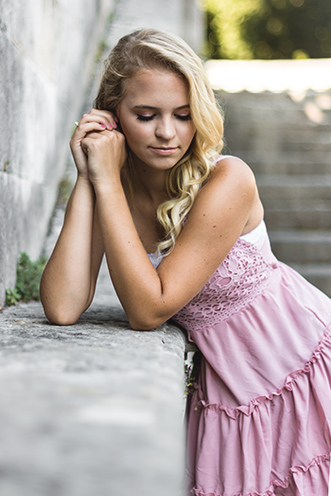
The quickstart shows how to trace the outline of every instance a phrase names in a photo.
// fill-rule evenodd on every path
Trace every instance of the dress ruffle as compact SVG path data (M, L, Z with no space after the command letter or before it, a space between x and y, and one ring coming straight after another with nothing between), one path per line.
M262 492L256 492L256 491L245 493L241 492L233 494L232 496L272 496L276 495L281 496L286 496L282 490L282 494L277 490L282 489L289 489L297 476L311 472L315 469L318 469L324 473L325 482L326 482L325 486L327 488L330 459L330 454L320 456L316 456L307 466L299 465L292 467L283 482L276 480L272 481L267 489ZM191 495L196 496L225 496L222 494L217 494L214 492L205 492L201 489L194 487L190 492ZM314 493L314 486L312 481L309 489L306 483L307 496L325 496L323 495Z
M191 494L195 496L290 496L302 494L312 496L327 496L327 492L299 492L294 487L314 485L314 476L310 474L319 467L323 474L318 474L318 489L323 478L328 478L331 440L331 331L327 329L322 339L309 360L302 368L288 375L282 387L273 393L256 398L247 406L240 406L235 409L225 407L219 404L207 404L201 397L201 387L197 388L192 394L188 419L188 466L192 468ZM210 449L216 439L221 440L221 450ZM216 481L214 473L219 474Z
M287 376L283 385L277 390L267 395L262 395L256 398L252 399L248 405L242 405L235 408L229 408L219 403L215 404L208 403L200 398L196 404L196 408L202 407L205 409L209 409L220 412L224 412L227 416L233 419L237 419L239 415L243 414L249 416L264 402L273 400L274 397L282 395L284 391L293 391L299 377L305 374L310 374L313 366L321 357L326 348L329 348L331 353L331 331L329 326L326 330L322 339L310 358L302 368L293 372ZM194 386L197 391L197 396L202 399L202 392L199 384L195 382Z

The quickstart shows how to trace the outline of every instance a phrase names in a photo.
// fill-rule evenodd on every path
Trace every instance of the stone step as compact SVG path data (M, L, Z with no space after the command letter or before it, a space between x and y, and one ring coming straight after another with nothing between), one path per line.
M265 219L267 224L271 230L292 229L307 229L311 230L318 229L331 229L331 201L309 200L288 200L285 202L280 202L277 200L268 201L268 199L264 199L263 203L265 208Z
M304 200L331 200L331 174L319 175L309 175L291 176L279 174L258 174L256 178L262 200L277 200L282 203L285 200L290 200L292 201L297 199Z
M331 297L331 264L298 264L292 263L291 266L304 277L330 297Z
M246 152L238 155L244 157L255 173L256 174L265 174L298 175L305 174L303 175L330 174L331 172L331 154L328 155L321 152L315 152L313 155L311 154L297 152L279 153L271 160L264 156L257 156L253 153Z
M321 130L317 128L310 128L306 126L302 129L291 125L283 128L281 134L273 135L272 139L277 137L278 153L289 153L298 152L304 154L308 152L311 153L328 153L330 158L331 152L331 125ZM257 130L246 128L240 131L240 147L245 150L249 150L256 146L254 142L258 137Z
M311 264L315 263L320 264L331 264L331 232L329 231L317 230L319 231L307 230L296 231L290 230L271 230L269 233L271 243L273 251L279 260L289 264Z
M273 95L267 94L264 99L260 99L261 95L254 95L240 94L230 95L219 95L219 100L225 112L226 122L229 126L236 124L250 123L250 126L241 126L248 130L256 124L261 123L260 118L263 117L265 122L269 125L282 124L279 129L281 131L287 128L301 130L309 128L316 129L327 129L331 124L331 109L317 105L313 98L309 98L302 102L295 102L287 95Z
M292 129L286 130L285 138L281 143L281 151L292 152L298 151L303 153L310 152L308 153L315 152L330 153L331 145L331 126L329 126L328 130L323 132L316 129L315 132L311 129L307 130L299 131L296 128L294 132Z
M283 152L279 150L276 153L261 149L252 151L251 147L245 149L240 143L240 148L232 146L228 143L224 150L224 154L236 155L244 160L252 169L256 175L262 174L283 175L310 175L331 174L331 151L327 153L316 151L310 153L297 151L293 152Z
M312 122L307 115L303 108L274 108L270 105L269 108L247 108L244 102L239 102L239 105L225 105L225 134L229 136L240 138L240 141L254 141L263 135L269 134L271 140L276 139L281 142L285 143L292 140L295 142L305 137L309 142L313 144L313 137L321 144L330 143L328 133L331 129L331 112L322 111L319 117L321 122ZM232 133L236 128L237 134Z

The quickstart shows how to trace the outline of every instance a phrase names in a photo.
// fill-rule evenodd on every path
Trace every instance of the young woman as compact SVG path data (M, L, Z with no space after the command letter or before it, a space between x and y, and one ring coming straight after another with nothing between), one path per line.
M80 120L71 140L71 149L77 167L78 177L67 208L64 226L41 280L41 297L47 318L56 325L74 324L92 301L101 260L106 255L110 276L133 329L142 330L153 329L171 317L186 329L189 337L201 350L201 358L194 391L187 406L188 486L190 494L197 496L313 496L327 496L328 476L331 445L331 339L330 334L331 300L285 265L277 261L271 251L263 218L263 210L252 172L241 159L221 155L223 128L222 118L198 57L183 41L174 36L153 30L140 30L122 38L109 56L94 109Z

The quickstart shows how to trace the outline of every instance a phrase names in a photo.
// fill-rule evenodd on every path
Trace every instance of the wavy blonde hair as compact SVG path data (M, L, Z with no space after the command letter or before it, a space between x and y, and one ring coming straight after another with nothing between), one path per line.
M203 184L209 176L214 166L216 156L221 150L223 146L223 117L203 68L202 62L192 49L180 38L174 35L154 29L141 29L122 37L110 53L105 62L105 70L99 88L95 103L97 109L110 111L116 115L116 111L125 94L125 81L141 69L160 69L172 71L183 78L188 84L191 117L196 129L196 133L188 150L179 162L167 173L166 188L169 199L160 205L157 210L157 219L164 231L164 238L157 246L157 252L165 251L169 253L172 249L182 229L184 220L191 209L197 194ZM132 167L132 158L129 151L128 162L128 168Z

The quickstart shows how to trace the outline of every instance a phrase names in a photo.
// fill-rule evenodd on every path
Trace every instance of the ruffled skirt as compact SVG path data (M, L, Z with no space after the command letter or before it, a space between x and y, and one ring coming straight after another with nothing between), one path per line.
M234 355L227 359L227 350L221 357L212 335L221 335L226 340L227 330L226 323L205 331L205 341L213 351L209 353L223 363L229 375L223 382L211 361L205 358L208 354L208 349L192 374L197 378L194 391L188 398L187 409L187 448L188 494L199 496L328 496L328 490L331 442L331 327L320 321L309 308L306 315L303 310L295 323L299 329L311 317L319 327L317 334L319 339L302 365L286 375L276 388L271 389L264 371L273 366L271 357L260 367L261 358L250 347L251 338L243 332L235 337L247 346L248 371L255 367L255 382L260 381L259 390L265 392L261 395L250 395L251 400L242 402L233 396L237 384L238 388L254 390L255 386L250 386L250 377L245 376L245 349L242 343L240 351L242 371L237 372L237 363L230 363ZM301 355L306 356L305 346L312 346L308 341L293 359L295 364L300 363ZM240 319L247 323L247 315L235 316L237 331L241 329ZM279 315L277 324L281 325L280 318L288 319L284 302L284 312ZM274 351L279 355L273 360L280 363L282 357L281 347ZM288 345L293 358L296 343L288 341ZM290 295L285 296L289 308L293 308L293 302L289 301ZM289 350L283 346L283 356L289 355ZM260 310L263 306L263 300L255 303ZM281 300L281 295L274 294L275 301ZM228 335L233 336L233 329L229 329ZM300 344L307 334L304 330ZM217 401L219 390L222 400ZM224 343L218 349L227 348ZM258 317L261 324L261 310Z

